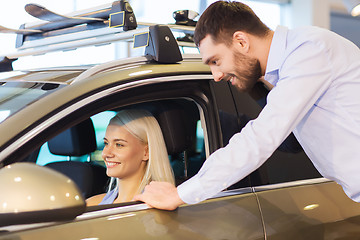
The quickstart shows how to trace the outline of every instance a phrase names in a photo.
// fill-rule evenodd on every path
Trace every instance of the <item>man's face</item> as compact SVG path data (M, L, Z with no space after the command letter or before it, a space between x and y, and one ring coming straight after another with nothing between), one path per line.
M223 43L216 44L213 40L210 35L207 35L200 43L199 49L204 63L210 66L215 81L220 81L222 80L229 81L236 87L241 91L250 91L261 76L261 68L258 59L252 58L247 56L243 54L238 50L232 46L228 46Z

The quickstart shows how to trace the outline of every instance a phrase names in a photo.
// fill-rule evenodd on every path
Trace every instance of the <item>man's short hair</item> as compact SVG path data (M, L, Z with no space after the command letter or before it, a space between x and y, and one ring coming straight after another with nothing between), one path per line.
M239 31L243 31L250 34L261 37L266 35L270 30L257 16L249 6L240 2L232 1L217 1L210 5L203 13L197 23L194 36L194 41L197 46L199 46L201 40L205 38L209 34L216 43L221 43L230 44L234 32Z

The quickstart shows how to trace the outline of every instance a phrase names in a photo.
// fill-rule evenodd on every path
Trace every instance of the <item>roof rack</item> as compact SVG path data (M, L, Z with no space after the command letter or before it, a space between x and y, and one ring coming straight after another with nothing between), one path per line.
M137 23L140 28L132 30L125 31L120 28L110 28L108 27L96 29L89 31L84 31L69 33L65 35L61 35L50 37L41 38L34 40L24 42L22 46L18 47L16 52L8 54L5 56L10 59L14 59L25 56L34 55L39 55L50 52L57 51L63 51L87 46L100 45L118 41L134 41L134 37L143 33L149 32L149 27L158 25L154 23ZM194 27L171 24L166 25L175 32L181 32L185 34L193 34L194 30ZM179 46L192 47L196 45L192 42L178 41Z
M137 23L135 14L127 0L120 0L99 7L71 13L64 15L56 13L36 4L29 4L25 6L25 10L30 14L40 19L40 21L24 24L18 30L5 28L0 26L0 32L12 32L18 34L16 44L17 51L6 55L0 58L0 71L12 70L12 62L20 57L34 55L39 55L55 51L65 51L87 46L96 46L118 41L124 41L133 42L134 47L148 46L145 51L147 55L155 54L159 54L160 45L167 46L159 37L160 35L174 38L172 32L168 29L185 34L184 41L177 41L174 39L176 46L195 47L195 44L190 41L196 27L191 26L171 24L159 26L153 23ZM159 59L163 62L171 62L175 59L167 60L162 57L158 58L161 54L152 58ZM168 58L172 58L168 54Z
M121 0L119 1L115 1L110 4L82 11L82 13L76 12L65 15L57 13L37 4L27 4L25 7L26 12L43 21L32 23L24 24L20 26L20 30L31 30L28 33L24 32L18 35L16 46L18 48L22 47L25 43L40 39L44 39L61 35L63 36L70 33L81 32L108 27L114 28L115 27L122 27L123 32L137 28L137 24L134 12L127 0ZM41 32L32 32L35 30Z

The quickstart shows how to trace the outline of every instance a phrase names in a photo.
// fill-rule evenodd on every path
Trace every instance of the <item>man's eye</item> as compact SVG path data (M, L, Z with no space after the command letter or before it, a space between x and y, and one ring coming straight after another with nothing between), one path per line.
M209 63L211 63L211 65L217 65L218 63L218 61L217 60L213 60Z

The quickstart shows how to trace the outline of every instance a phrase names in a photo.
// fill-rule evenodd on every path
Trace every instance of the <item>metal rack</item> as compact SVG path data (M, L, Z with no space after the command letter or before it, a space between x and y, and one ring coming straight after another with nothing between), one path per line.
M14 59L25 56L45 54L46 53L56 51L65 51L70 49L74 49L82 47L106 44L118 41L126 41L133 42L134 36L141 33L149 32L149 26L154 26L154 23L138 23L139 28L132 30L124 31L120 28L103 28L92 30L73 33L46 38L26 42L13 53L7 54L5 55L10 59ZM168 26L172 31L192 34L194 31L194 27L189 26L175 25L169 24ZM190 42L184 42L178 41L178 46L191 47L195 47L195 44Z
M107 44L120 41L125 41L130 44L134 42L134 37L140 34L148 33L151 26L155 26L155 23L136 23L135 15L129 3L125 0L121 0L94 8L67 14L66 16L58 14L44 8L42 10L46 11L64 18L60 21L47 21L41 20L36 22L23 24L19 30L40 30L41 32L18 33L17 42L17 51L7 54L0 59L0 71L12 69L11 63L20 57L36 55L40 55L56 51L66 51L88 46L95 46ZM195 28L194 26L179 25L173 24L167 24L172 32L179 32L184 34L193 35ZM115 27L111 27L110 15L123 12L123 21ZM196 47L193 42L178 41L178 46L185 47ZM74 21L74 18L100 18L102 21L95 22L90 20L78 21ZM133 17L135 21L135 28L133 23L131 28L127 27L129 17Z

